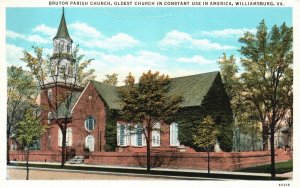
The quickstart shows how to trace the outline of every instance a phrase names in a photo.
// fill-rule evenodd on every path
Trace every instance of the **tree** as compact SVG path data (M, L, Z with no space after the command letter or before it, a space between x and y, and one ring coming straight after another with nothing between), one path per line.
M21 146L23 148L26 150L26 180L30 179L29 178L29 163L28 165L29 158L30 148L34 143L45 131L46 126L41 125L39 116L37 115L35 111L27 109L23 119L19 122L18 121L18 126L16 130L16 137L18 142Z
M284 22L280 27L274 25L269 33L265 23L263 19L257 28L256 36L248 32L242 37L239 40L243 45L239 51L244 56L241 61L245 71L241 76L244 87L244 95L247 100L252 102L255 107L261 122L263 130L263 141L266 143L270 134L271 162L271 176L274 180L276 175L275 168L275 156L274 135L278 127L278 123L292 107L291 103L293 96L292 87L293 89L293 69L292 71L293 55L292 47L293 45L293 27L287 27Z
M52 124L57 124L62 132L62 142L61 163L61 167L63 167L66 160L66 137L67 129L70 123L71 115L72 102L77 94L81 91L82 86L86 84L88 80L95 78L94 69L86 70L87 66L91 63L92 59L82 61L84 55L78 55L79 48L76 46L71 53L67 53L61 49L61 48L50 57L48 56L45 60L43 57L43 49L38 47L33 47L36 56L34 56L24 50L24 57L21 59L26 63L38 84L41 91L41 95L46 98L47 104L43 107L44 111L44 118L48 117ZM48 88L51 87L53 91L53 95L48 95ZM51 113L51 117L47 116ZM68 61L68 64L63 64Z
M115 85L115 87L118 83L118 74L114 73L110 75L108 74L105 75L106 79L103 79L103 83L111 85Z
M144 135L146 140L147 154L147 171L150 172L150 163L151 147L152 131L160 131L160 129L155 126L158 122L167 122L172 119L175 115L177 111L182 100L182 96L171 95L167 95L170 88L170 80L168 76L162 75L158 72L153 73L149 70L148 72L143 74L140 78L138 83L135 85L135 79L130 72L125 81L125 86L119 89L119 94L121 98L124 103L124 105L120 113L121 117L125 120L131 123L137 123L142 125L142 131Z
M192 135L194 142L194 144L202 148L207 152L208 164L208 174L210 174L210 156L209 154L216 142L217 136L215 128L215 124L213 119L209 116L206 116L203 120L201 124L196 128L196 132Z
M190 147L197 151L202 151L204 149L194 144L194 142L191 136L196 131L196 127L197 127L201 124L203 119L207 116L211 116L214 120L215 124L219 131L218 132L217 139L221 149L226 152L231 152L233 143L233 128L232 130L233 121L232 108L231 110L230 101L228 95L224 87L221 76L217 73L211 85L209 85L209 89L203 98L203 100L199 102L199 106L185 107L180 109L176 116L176 121L180 125L178 128L178 136L180 143ZM202 93L201 89L208 83L204 83L199 89Z
M253 129L253 125L257 124L258 120L258 116L255 112L255 108L253 104L245 99L243 95L243 84L238 73L239 69L236 63L235 57L232 54L228 59L225 53L224 53L217 63L219 64L221 76L227 93L229 97L233 115L234 123L233 129L234 133L234 149L239 152L247 148L241 148L242 143L241 138L242 135L249 136L254 140L257 134L259 134L259 129ZM257 132L253 131L257 130ZM253 146L253 141L252 144Z
M7 134L6 132L7 140L7 164L11 163L10 162L9 152L10 150L10 137L15 129L19 121L22 120L27 106L35 102L34 100L37 92L36 84L33 79L31 75L26 71L21 68L23 67L10 66L7 70L8 81L7 86Z

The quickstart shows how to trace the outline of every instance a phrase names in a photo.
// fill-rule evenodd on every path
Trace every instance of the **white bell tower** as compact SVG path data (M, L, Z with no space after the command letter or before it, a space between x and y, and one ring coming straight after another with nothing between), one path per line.
M69 35L65 19L64 12L64 7L63 9L62 16L56 36L53 39L53 54L50 59L51 61L51 70L49 75L48 84L50 84L54 82L59 83L61 82L69 84L74 84L75 65L75 59L73 58L72 51L72 45L73 41Z

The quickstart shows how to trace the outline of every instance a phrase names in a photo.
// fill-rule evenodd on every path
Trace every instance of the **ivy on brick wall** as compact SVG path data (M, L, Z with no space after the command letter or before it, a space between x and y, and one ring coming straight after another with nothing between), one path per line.
M106 108L106 123L105 134L106 142L105 147L105 151L109 152L113 152L117 146L117 122L118 114L116 110L113 110Z
M203 149L198 147L194 145L191 134L192 136L196 130L195 128L200 125L203 120L203 118L209 115L213 118L216 124L216 129L218 133L217 138L219 143L222 150L228 152L232 150L233 131L232 129L233 117L229 99L224 88L220 75L218 75L208 93L204 98L200 107L188 107L180 110L176 120L179 124L179 139L180 143L191 147L197 151L204 151ZM210 149L213 150L213 148Z

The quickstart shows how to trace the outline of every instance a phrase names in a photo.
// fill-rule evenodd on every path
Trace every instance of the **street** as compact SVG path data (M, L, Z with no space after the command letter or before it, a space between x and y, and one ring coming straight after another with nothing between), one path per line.
M30 169L29 172L29 180L159 180L159 178L155 178L129 175L112 173L103 173L99 172L89 173L69 171L61 171L50 169ZM26 176L26 168L12 168L8 167L7 170L7 179L10 180L25 180Z

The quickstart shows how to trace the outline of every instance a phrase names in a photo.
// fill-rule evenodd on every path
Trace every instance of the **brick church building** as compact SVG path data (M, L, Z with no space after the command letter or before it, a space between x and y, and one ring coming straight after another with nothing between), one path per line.
M107 144L107 132L106 128L108 111L113 111L117 112L122 110L122 102L118 94L118 86L109 85L96 81L90 81L83 87L75 87L70 104L70 113L64 117L64 108L62 104L59 108L58 118L68 118L68 125L66 133L66 145L75 151L76 155L83 155L85 148L88 148L91 153L96 152L105 152ZM218 112L218 106L226 107L230 108L228 97L223 97L225 92L219 72L211 72L201 74L175 78L171 78L171 93L180 93L184 99L181 105L181 110L188 109L201 108L208 95L211 95L221 100L211 100L219 103L213 111ZM53 54L51 58L52 63L57 74L61 74L72 75L72 44L73 42L68 32L65 16L63 12L57 33L53 40ZM144 135L142 133L140 125L134 125L135 129L128 129L128 123L115 119L116 134L114 138L116 143L115 151L122 152L146 152L146 143ZM183 151L187 152L195 150L186 146L179 142L178 136L178 132L180 124L175 120L168 124L163 122L157 123L156 127L164 129L164 134L157 130L152 132L151 146L153 150ZM62 134L60 128L52 119L53 114L46 110L43 113L43 123L49 125L47 132L40 138L40 150L57 152L61 151L62 141ZM50 77L46 85L47 93L40 94L40 106L49 106L48 99L53 105L60 102L54 100L57 100L57 96L69 90L65 84L59 85L59 78L55 84ZM64 54L63 58L58 60L59 49ZM219 89L215 89L214 85L220 85ZM72 76L67 80L72 82ZM220 112L220 117L225 112ZM231 116L231 109L229 113Z
M53 53L50 59L52 76L48 77L38 101L43 108L42 117L42 124L47 124L47 131L40 137L39 150L30 152L29 161L48 162L61 162L62 140L62 134L57 122L67 122L66 134L67 160L75 155L80 156L86 155L88 149L88 156L83 162L87 164L122 166L145 166L146 156L146 142L141 130L142 126L131 122L134 128L129 128L129 124L121 120L117 115L122 109L123 103L118 93L118 86L109 85L96 81L90 81L84 86L74 85L74 58L72 54L72 40L68 32L65 16L63 12L57 33L53 40ZM183 101L177 114L173 121L167 123L163 121L158 122L155 126L163 131L153 130L151 140L151 166L156 167L203 169L207 169L207 153L195 148L192 141L193 125L198 125L207 114L214 119L219 129L215 151L211 153L211 170L229 170L270 163L270 151L231 152L233 138L231 125L233 120L229 101L219 71L174 78L170 78L170 94L176 93L183 97ZM11 147L10 158L15 161L22 161L26 158L21 150L14 150L15 147ZM292 152L277 150L276 155L276 161L292 160ZM49 106L58 109L54 115ZM70 150L73 155L68 156Z

